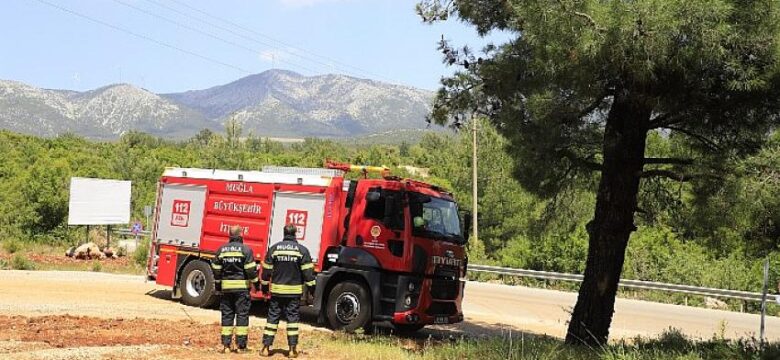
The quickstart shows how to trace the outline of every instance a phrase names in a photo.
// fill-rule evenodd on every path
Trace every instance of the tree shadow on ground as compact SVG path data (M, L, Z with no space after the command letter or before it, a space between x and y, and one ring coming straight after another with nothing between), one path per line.
M413 340L422 340L453 341L468 338L503 337L508 336L539 335L523 331L508 324L480 322L472 320L468 320L458 324L442 325L432 325L413 333L397 332L389 322L377 322L364 333L376 336L387 337L391 336ZM319 315L312 307L302 306L300 313L302 322L321 330L329 330L327 325L319 322ZM250 312L250 317L264 320L267 316L268 307L266 302L254 300ZM171 290L156 290L146 292L147 296L173 303L181 304L179 299L172 299ZM214 322L219 321L219 316L215 314ZM209 309L218 309L218 304Z

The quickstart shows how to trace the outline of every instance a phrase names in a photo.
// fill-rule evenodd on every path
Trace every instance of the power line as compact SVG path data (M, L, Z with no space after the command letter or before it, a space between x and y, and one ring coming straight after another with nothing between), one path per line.
M247 36L234 31L230 29L208 21L201 18L195 17L186 13L157 1L149 0L144 0L155 5L169 10L186 17L206 24L234 35L264 46L281 51L300 58L304 60L312 61L313 60L307 58L285 50L273 45ZM317 61L313 61L319 64L326 66L328 68L332 68L331 64L329 64Z
M115 2L150 16L157 18L175 25L201 34L247 51L254 55L258 54L257 50L213 34L202 30L157 14L120 0L112 0ZM316 73L316 71L301 65L280 59L280 61L297 68Z
M226 19L219 17L180 1L176 0L169 0L192 11L199 13L208 17L255 35L297 51L296 52L288 51L239 33L224 27L191 15L187 14L163 4L156 0L145 0L145 1L154 3L159 6L204 23L248 40L263 44L285 52L291 55L327 66L337 68L331 64L338 64L343 72L345 67L357 70L357 74L369 75L369 77L380 78L393 83L400 83L400 82L382 75L348 64L327 56L321 55L316 53L293 45L264 34ZM303 53L323 59L332 63L325 63L321 61L300 55L297 52Z
M238 66L233 65L186 49L184 49L166 42L161 41L145 35L137 33L132 31L92 17L44 0L35 0L40 3L87 20L125 33L154 43L180 52L186 54L197 57L201 59L245 73L250 74L251 72Z

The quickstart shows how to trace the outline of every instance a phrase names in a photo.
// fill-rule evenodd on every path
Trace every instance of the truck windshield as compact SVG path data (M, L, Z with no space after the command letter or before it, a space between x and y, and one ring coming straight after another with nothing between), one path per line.
M457 205L455 202L427 195L411 192L409 195L410 214L412 218L413 234L417 236L426 237L458 243L464 243L465 239L462 234Z

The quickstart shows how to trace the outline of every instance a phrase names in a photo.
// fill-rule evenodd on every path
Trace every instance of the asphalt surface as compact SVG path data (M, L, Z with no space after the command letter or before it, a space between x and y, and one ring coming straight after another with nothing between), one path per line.
M513 286L470 282L466 285L464 311L468 321L495 324L507 324L528 332L549 334L559 337L565 336L571 310L576 301L577 293ZM673 327L690 337L707 339L722 334L727 338L758 337L760 322L760 315L666 304L630 299L618 299L610 333L611 339L624 338L632 338L638 335L648 337L656 336ZM780 318L768 316L766 320L766 337L775 341L780 340Z
M111 318L187 319L207 323L213 323L219 320L218 310L188 307L170 299L170 291L138 276L85 272L47 271L0 271L0 314L34 316L67 314ZM488 334L504 334L510 331L564 336L570 311L577 297L575 293L485 283L469 282L466 286L464 309L466 319L462 324L436 327L428 332L453 335L463 333L473 336ZM729 338L757 336L760 321L757 315L624 299L618 299L611 334L612 339L655 336L670 328L676 328L686 335L697 338L708 338L721 333ZM780 318L767 316L766 329L767 338L780 341ZM260 303L252 309L253 315L264 316L264 306ZM316 314L304 313L304 319L313 324Z

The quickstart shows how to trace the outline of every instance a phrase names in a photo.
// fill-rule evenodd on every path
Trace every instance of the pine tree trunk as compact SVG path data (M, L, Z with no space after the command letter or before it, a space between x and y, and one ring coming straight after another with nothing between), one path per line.
M646 136L646 126L653 108L625 90L615 97L606 121L603 149L603 164L593 220L587 226L589 237L589 248L583 282L580 287L578 299L573 311L566 338L566 343L596 345L606 343L614 311L615 298L625 256L625 252L630 234L636 229L633 216L636 208L639 183L643 167Z

